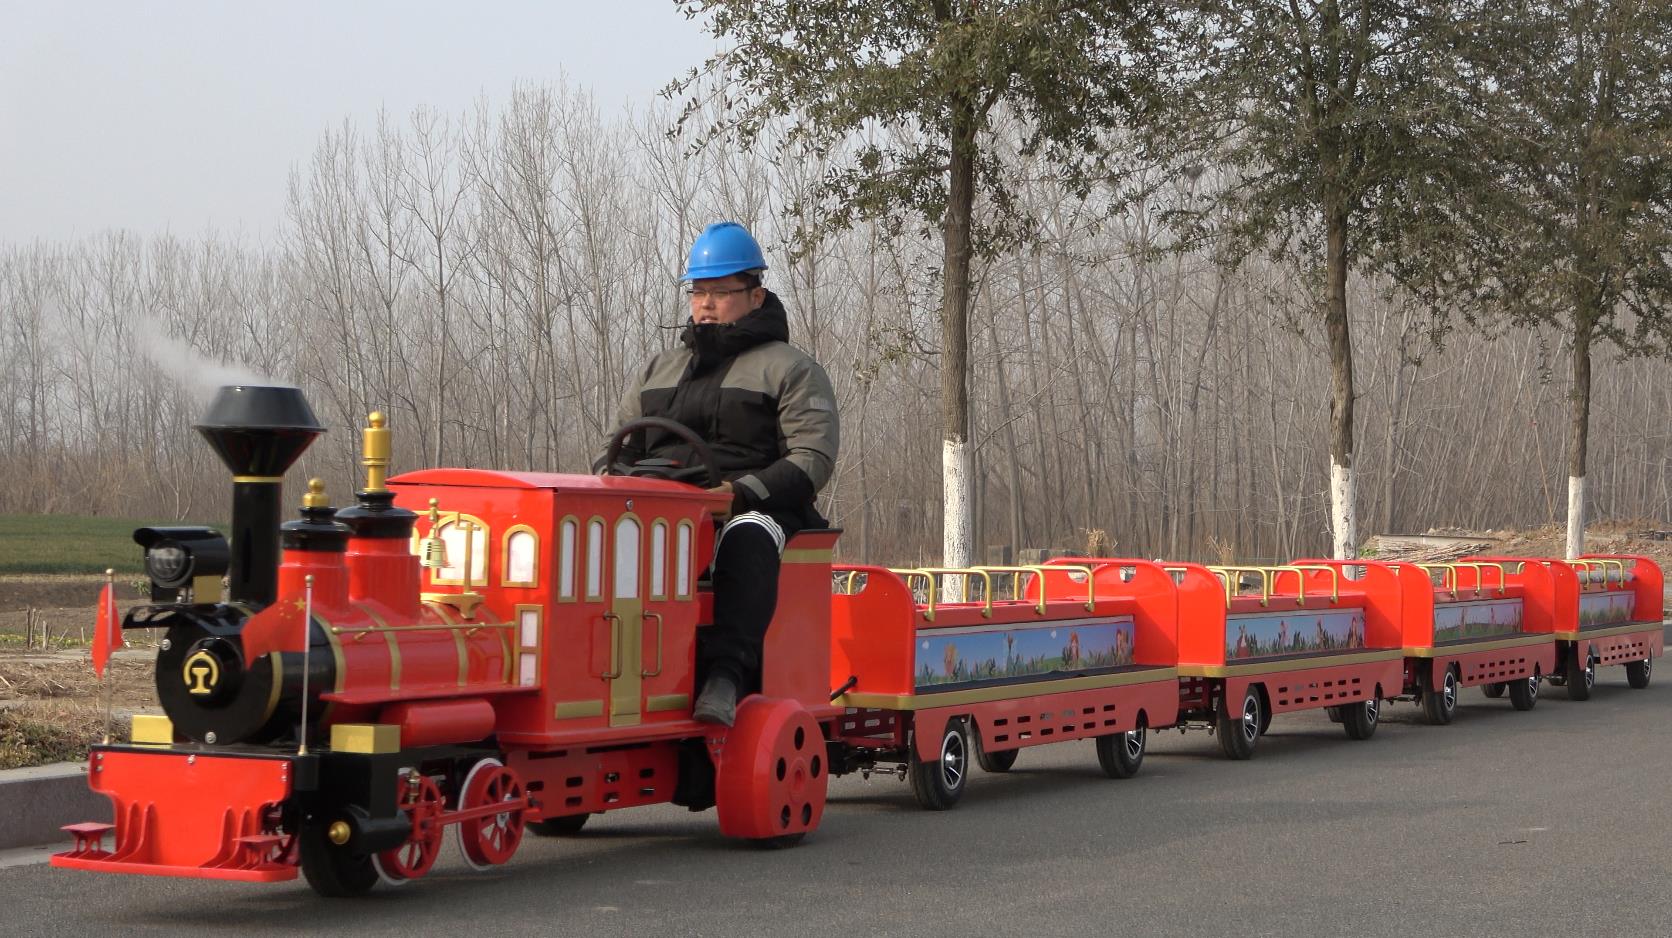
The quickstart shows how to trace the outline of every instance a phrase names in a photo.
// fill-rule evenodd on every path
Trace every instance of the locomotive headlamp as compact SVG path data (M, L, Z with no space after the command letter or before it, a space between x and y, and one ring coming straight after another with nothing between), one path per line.
M191 566L191 558L186 549L172 542L166 542L148 549L144 559L147 574L154 582L164 586L175 586L182 585L185 579L189 577Z
M230 549L227 540L215 530L201 527L152 527L137 529L132 537L145 549L144 570L152 585L151 597L154 602L169 602L178 600L180 590L194 586L194 582L205 579L217 580L227 572L230 558Z

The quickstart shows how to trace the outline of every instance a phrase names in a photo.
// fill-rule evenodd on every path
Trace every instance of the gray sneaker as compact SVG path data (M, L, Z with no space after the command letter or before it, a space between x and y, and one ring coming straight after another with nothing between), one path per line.
M697 722L732 726L735 719L738 691L737 685L726 675L714 675L706 681L693 709L692 715Z

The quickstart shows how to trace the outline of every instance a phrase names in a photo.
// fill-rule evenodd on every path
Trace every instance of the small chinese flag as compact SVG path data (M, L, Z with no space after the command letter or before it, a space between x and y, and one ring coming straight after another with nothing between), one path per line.
M240 633L246 666L268 653L280 651L302 651L304 639L304 618L307 602L302 595L281 598L246 621Z
M100 595L92 649L92 661L94 672L102 678L112 652L123 644L121 621L116 605L113 584L107 581Z

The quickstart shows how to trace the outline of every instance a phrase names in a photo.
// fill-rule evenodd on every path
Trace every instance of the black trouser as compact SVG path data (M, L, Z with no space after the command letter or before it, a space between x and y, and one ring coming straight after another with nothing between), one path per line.
M743 695L759 689L763 641L776 609L781 552L779 532L786 541L798 528L797 519L781 516L764 516L751 512L733 519L721 530L712 571L714 623L699 632L697 661L699 683L718 673L731 677Z

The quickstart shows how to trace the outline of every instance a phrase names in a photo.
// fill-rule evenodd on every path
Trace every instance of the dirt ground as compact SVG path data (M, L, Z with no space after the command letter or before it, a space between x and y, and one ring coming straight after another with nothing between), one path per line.
M93 672L87 647L27 651L15 646L0 648L0 769L84 759L89 746L109 732L113 738L126 739L130 715L137 712L158 713L152 667L155 651L149 648L125 649L112 658L103 682Z
M107 673L108 684L103 687L91 668L90 640L96 616L98 594L103 585L103 577L91 576L0 576L0 707L16 701L41 700L74 701L94 700L106 687L113 692L114 707L130 710L155 704L150 665L155 654L154 637L142 631L127 634L127 647L117 652ZM144 600L136 584L117 581L118 608L123 610Z
M89 641L104 577L92 576L0 576L0 769L83 759L89 745L104 737L108 702L110 732L117 738L125 738L129 716L135 712L158 712L151 664L156 652L141 633L129 636L130 646L114 655L103 682L92 672ZM142 600L137 585L117 580L118 604L123 608Z
M1672 523L1650 521L1630 521L1626 522L1600 522L1587 528L1585 546L1587 552L1637 554L1648 556L1665 569L1672 565ZM1477 535L1498 540L1503 546L1497 552L1513 556L1562 556L1565 549L1566 525L1553 524L1527 531L1495 530L1472 532L1459 529L1436 529L1435 534Z
M1672 523L1649 521L1601 522L1587 527L1585 546L1587 553L1644 555L1655 561L1668 575L1667 588L1668 606L1672 606ZM1486 552L1506 556L1559 557L1565 555L1566 525L1552 524L1537 529L1472 531L1463 529L1434 529L1430 534L1488 539L1498 542Z

